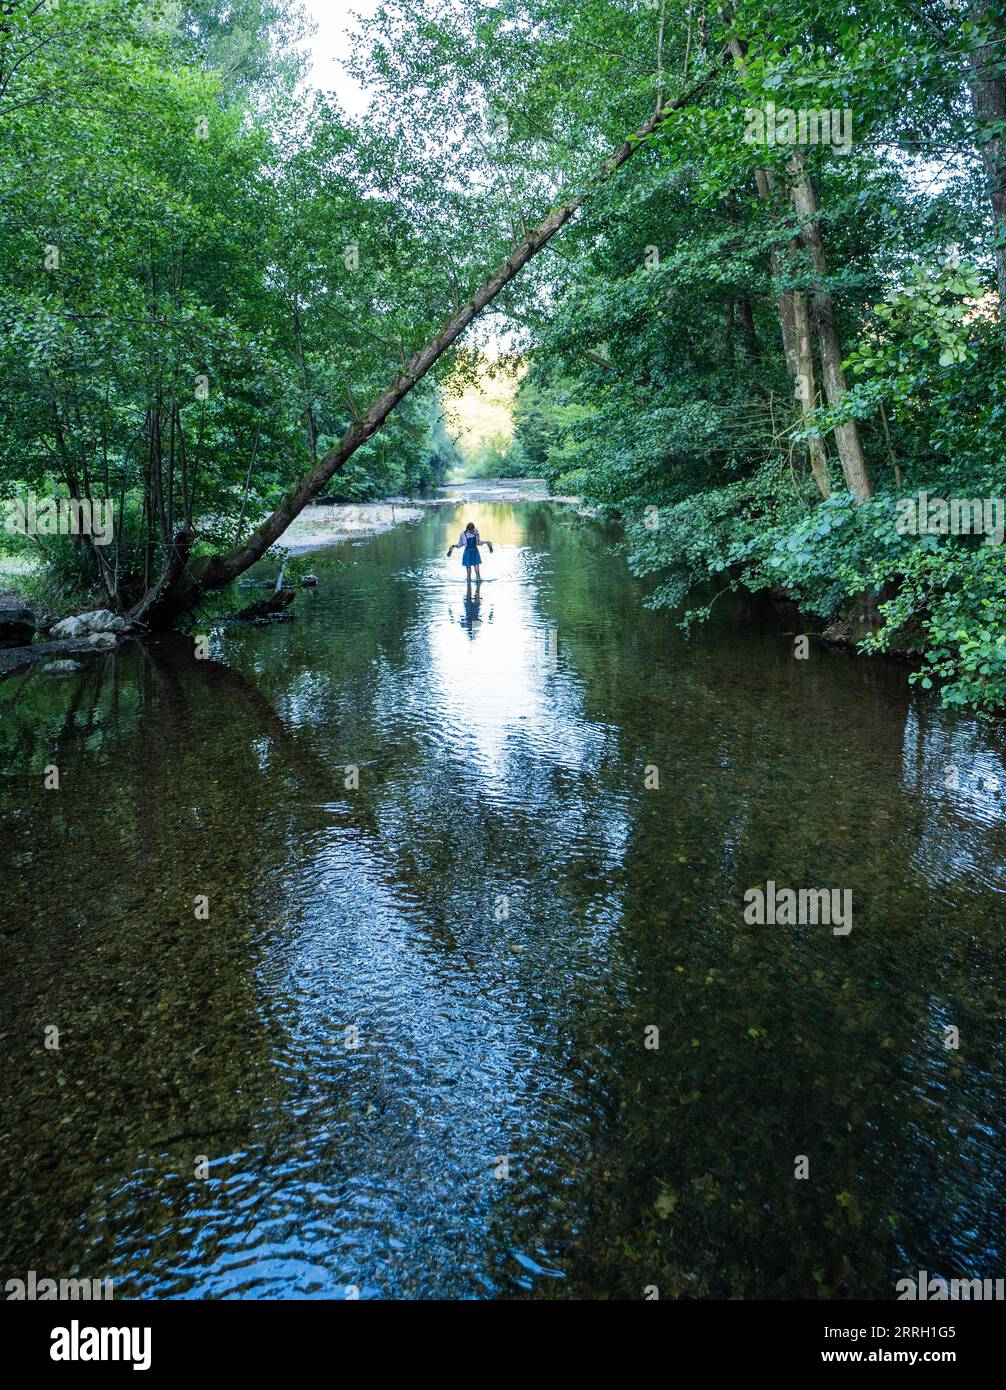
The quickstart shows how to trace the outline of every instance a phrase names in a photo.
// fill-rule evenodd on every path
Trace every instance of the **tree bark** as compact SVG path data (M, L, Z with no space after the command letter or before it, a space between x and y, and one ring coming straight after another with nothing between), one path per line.
M799 290L789 289L780 294L779 312L785 359L794 384L794 394L800 403L801 421L805 422L815 406L817 395L809 313L805 293ZM807 441L811 471L823 499L829 497L831 490L826 449L822 438L811 436ZM766 201L771 195L775 182L771 171L758 169L755 173L759 194ZM770 252L770 263L773 275L780 283L785 273L778 250ZM793 238L791 249L800 246L799 238Z
M795 290L790 292L792 296L793 330L793 373L798 397L800 401L802 422L806 422L817 403L814 364L811 339L811 325L806 295L801 291ZM812 473L823 499L831 495L827 455L823 439L818 436L809 436L807 442Z
M801 421L805 422L815 405L817 396L806 297L802 291L791 289L780 293L779 312L785 360L794 384L794 394L800 403ZM807 441L811 471L823 499L829 498L831 491L826 449L821 437L810 437ZM755 174L759 197L768 202L775 185L771 169L756 169ZM739 71L744 73L747 43L732 36L727 44L730 54ZM779 253L773 249L769 256L773 275L779 283L783 278L783 266Z
M1003 71L1006 25L1002 0L971 0L970 13L974 24L992 40L971 53L971 78L968 85L979 138L984 128L998 122L1000 131L1006 128L1006 75ZM1006 318L1006 142L1001 134L992 134L988 140L981 140L980 149L993 216L995 241L994 249L999 301L999 318Z
M591 176L578 194L551 211L522 241L432 340L411 357L382 396L352 423L341 440L294 486L272 513L250 536L229 552L177 564L179 555L188 555L187 539L177 538L166 570L157 584L132 611L132 617L153 627L165 627L194 608L204 594L225 587L257 561L275 544L302 509L315 498L360 447L379 430L392 412L481 312L576 213L594 187L607 181L674 112L689 104L711 84L730 55L725 49L703 77L651 115Z
M753 306L751 300L747 294L742 294L737 298L736 305L741 334L742 348L745 361L751 364L757 364L760 360L760 350L754 320Z
M129 615L137 621L146 621L144 614L148 612L158 613L160 606L180 584L187 569L190 554L195 538L192 532L182 529L174 538L170 545L167 563L158 582L141 603Z
M835 318L833 297L826 288L826 261L818 218L815 194L799 153L795 151L788 167L792 180L792 199L800 221L799 237L811 256L817 281L812 297L825 392L830 405L838 406L847 393L842 365L843 356ZM856 422L835 427L835 438L846 486L859 501L873 494ZM802 329L794 325L795 340L791 350L796 352L803 374L813 363ZM814 400L813 378L804 374L795 378L805 417ZM820 490L827 486L827 467L822 463L823 447L818 451L810 440L812 469ZM747 43L732 36L728 42L728 50L739 71L744 74ZM772 186L771 170L757 170L759 192L766 198ZM800 315L799 292L794 291L794 316ZM783 324L784 340L787 331L784 317Z
M816 326L825 392L830 406L839 407L848 392L842 366L843 355L835 317L834 300L826 285L827 267L814 190L800 155L795 153L788 167L793 177L792 191L793 203L800 222L799 234L816 273L811 298ZM839 458L847 488L860 501L872 496L873 490L855 420L834 429Z

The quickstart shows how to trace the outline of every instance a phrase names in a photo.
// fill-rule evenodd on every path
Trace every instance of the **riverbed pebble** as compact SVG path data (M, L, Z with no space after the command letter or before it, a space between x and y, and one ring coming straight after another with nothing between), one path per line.
M51 661L42 667L42 674L61 676L74 674L82 669L80 663L70 659Z

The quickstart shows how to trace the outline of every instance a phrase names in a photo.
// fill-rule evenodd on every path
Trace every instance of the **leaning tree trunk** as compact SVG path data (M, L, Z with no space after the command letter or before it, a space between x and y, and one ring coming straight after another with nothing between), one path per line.
M994 250L996 267L1000 318L1006 318L1006 140L1003 135L1006 130L1006 51L1006 7L1001 0L971 0L970 11L972 20L989 42L975 49L971 55L971 75L969 87L993 217L995 243Z
M155 586L132 611L131 617L153 627L165 627L192 610L206 593L224 588L255 563L276 543L303 508L313 500L355 452L381 428L391 413L490 302L500 293L577 212L592 188L610 178L673 113L688 105L712 83L727 57L725 50L701 79L656 111L594 172L577 195L554 210L533 229L432 340L412 356L381 397L351 425L341 440L291 489L268 518L252 534L230 552L192 560L187 557L192 538L187 534L177 537L169 549L167 569Z

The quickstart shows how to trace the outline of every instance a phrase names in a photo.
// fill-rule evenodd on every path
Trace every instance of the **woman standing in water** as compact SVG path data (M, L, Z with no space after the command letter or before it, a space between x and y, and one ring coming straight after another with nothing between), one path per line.
M482 540L474 523L468 522L457 543L450 546L447 553L448 559L456 548L462 550L462 565L465 566L469 588L471 584L471 569L475 568L477 585L481 583L480 567L481 563L481 558L478 547ZM493 546L491 540L484 541L492 554Z

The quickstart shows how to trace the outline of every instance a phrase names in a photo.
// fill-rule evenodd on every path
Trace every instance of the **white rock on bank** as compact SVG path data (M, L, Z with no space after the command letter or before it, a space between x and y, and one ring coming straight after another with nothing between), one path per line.
M66 640L87 638L95 634L125 633L131 629L128 621L105 609L66 618L54 625L49 634L51 640Z
M98 632L93 634L87 639L90 647L101 650L117 647L118 639L114 632Z

